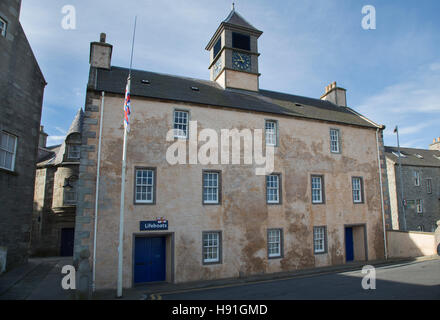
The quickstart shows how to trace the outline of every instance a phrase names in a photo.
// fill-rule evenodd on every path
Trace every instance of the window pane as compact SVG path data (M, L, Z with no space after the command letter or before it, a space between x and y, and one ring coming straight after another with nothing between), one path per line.
M277 142L277 123L274 121L266 121L265 127L266 137L266 144L269 145L273 145L275 146Z
M267 200L268 203L278 203L279 201L279 176L277 175L270 175L266 177Z
M219 233L214 232L212 233L204 233L203 236L203 256L204 262L218 262L219 260Z
M153 170L143 169L138 169L136 172L136 202L153 203L154 172Z
M331 129L330 132L330 140L331 152L339 152L339 130L333 129Z
M219 174L215 172L205 172L203 178L203 198L205 203L218 203L219 199L219 184L218 180L219 178Z

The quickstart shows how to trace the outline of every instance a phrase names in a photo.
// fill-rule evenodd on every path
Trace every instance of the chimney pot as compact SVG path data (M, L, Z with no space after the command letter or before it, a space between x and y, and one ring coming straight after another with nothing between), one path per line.
M106 34L105 33L101 33L100 36L100 41L101 43L105 43L106 41Z

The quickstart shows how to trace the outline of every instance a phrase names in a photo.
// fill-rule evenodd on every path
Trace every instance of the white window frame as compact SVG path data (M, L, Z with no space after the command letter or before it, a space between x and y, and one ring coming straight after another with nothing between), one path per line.
M188 139L189 135L189 113L188 111L180 110L174 110L173 117L173 122L174 138L181 139ZM186 114L186 122L183 122L184 117L182 116ZM185 135L181 134L184 133Z
M360 177L352 177L352 186L353 202L356 203L362 203L363 201L362 188L363 190L362 183L362 178ZM354 182L357 181L358 183L358 185ZM355 195L359 196L358 197L357 199Z
M67 145L68 149L68 159L80 159L81 145L73 144L69 144ZM77 154L79 156L73 156L75 153L75 155ZM75 151L71 150L74 149L75 149Z
M414 171L414 180L415 186L420 186L420 172L418 171Z
M278 174L273 174L271 175L267 175L266 178L266 200L268 204L279 204L280 202L280 175ZM269 199L269 195L276 195L276 199ZM270 190L274 190L277 192L275 193L270 193Z
M433 179L429 178L427 180L426 178L427 186L427 194L432 194L432 180Z
M265 137L266 145L273 146L277 146L278 136L278 122L275 120L265 120Z
M312 190L311 198L312 196L312 203L315 204L320 204L324 203L323 196L323 177L318 175L312 175L311 182L312 186L311 190ZM318 192L319 190L319 199L315 200L314 195L318 195L317 194L313 192L317 190ZM319 179L319 188L317 188L318 185L315 180L314 182L315 179Z
M316 254L325 253L326 251L326 227L324 226L318 226L313 228L313 238L314 244L313 242L314 252Z
M277 258L282 256L282 249L281 242L282 240L281 229L269 229L267 235L268 256L270 258Z
M136 168L135 173L135 204L150 204L154 203L155 196L154 191L155 193L155 170L151 168ZM144 172L148 174L144 178L143 174ZM142 172L141 177L137 174ZM142 188L139 193L138 188ZM149 188L151 188L151 192L148 192ZM149 179L151 179L151 183L149 183ZM144 193L143 188L146 188ZM143 195L145 194L145 200L143 196ZM151 174L151 177L148 175ZM140 195L140 198L137 197ZM150 199L149 195L150 193Z
M219 204L220 200L219 192L220 186L220 176L219 172L215 171L204 171L203 174L203 203L206 204ZM213 199L205 199L205 195L209 195L208 194L213 196ZM214 182L213 176L214 177L216 177ZM210 183L213 182L215 183Z
M4 37L6 37L6 35L8 24L6 20L1 17L0 18L0 23L4 24L3 25L3 29L0 24L0 35Z
M0 131L0 168L13 172L15 169L15 164L17 148L18 137L4 131ZM6 167L6 155L10 155L11 157L11 167ZM3 140L3 136L5 136L7 141L7 143L6 147L2 146L1 141ZM14 139L13 142L13 151L8 148L10 140L10 139Z
M202 238L203 256L203 263L208 264L215 263L219 263L220 261L221 247L221 242L220 244L221 239L220 232L203 232Z
M330 151L333 153L340 153L340 130L338 129L332 129L334 128L330 129Z
M417 199L416 202L416 210L418 214L422 214L423 212L423 200L421 199Z

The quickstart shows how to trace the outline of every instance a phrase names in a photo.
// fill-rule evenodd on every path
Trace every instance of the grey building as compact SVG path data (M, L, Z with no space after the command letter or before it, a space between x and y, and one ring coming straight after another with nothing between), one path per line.
M31 229L35 173L35 166L37 155L43 95L46 83L19 20L21 0L1 0L0 5L0 107L0 249L3 256L7 253L6 264L7 268L26 262L29 254L29 248Z
M39 155L36 172L33 221L32 225L31 256L73 256L75 218L77 198L77 182L79 174L81 138L83 115L83 110L79 109L69 129L65 139L61 145L46 147L44 143L45 132L41 132Z
M387 172L389 187L392 222L393 229L399 230L403 230L406 222L407 230L412 231L419 231L434 232L436 227L436 223L440 218L440 137L430 145L429 149L400 148L402 170L401 175L403 183L400 181L399 162L399 156L397 147L385 147L387 162ZM401 186L403 185L403 201L401 195L402 191Z

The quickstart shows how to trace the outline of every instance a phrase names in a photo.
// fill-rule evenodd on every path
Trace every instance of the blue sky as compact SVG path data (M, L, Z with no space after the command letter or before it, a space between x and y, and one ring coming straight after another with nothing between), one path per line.
M399 124L401 145L426 149L434 137L440 136L440 18L440 1L346 0L235 0L237 11L256 27L264 32L259 41L260 88L319 98L328 84L333 81L347 89L348 105L377 123L386 124L385 139L386 145L395 145L394 127ZM107 33L107 42L114 45L112 65L128 67L129 63L131 38L134 16L139 16L133 68L205 79L209 78L208 66L209 54L204 48L220 23L230 12L232 1L214 0L144 0L140 1L92 0L45 0L43 7L40 0L22 0L21 22L48 83L44 96L42 122L49 137L48 144L57 144L62 139L78 109L84 105L88 73L89 43L98 40L100 31ZM360 26L363 16L361 12L363 5L373 5L376 10L376 30L365 30ZM73 5L76 10L76 30L65 30L60 26L64 15L61 11L64 5Z

